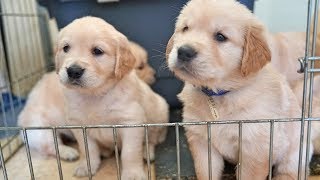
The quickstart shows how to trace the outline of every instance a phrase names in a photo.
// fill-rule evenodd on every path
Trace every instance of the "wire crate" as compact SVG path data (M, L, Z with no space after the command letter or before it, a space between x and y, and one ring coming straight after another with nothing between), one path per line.
M208 154L208 167L212 167L211 160L211 127L226 124L238 125L239 131L239 152L238 174L241 174L242 134L242 126L249 123L258 123L269 124L270 130L269 156L272 152L273 137L275 124L284 122L288 123L299 122L308 126L307 131L301 128L300 144L302 145L306 135L308 145L306 153L300 149L299 160L299 175L308 167L302 167L302 157L308 156L312 121L319 121L320 117L316 117L312 115L313 80L315 73L319 73L320 69L314 68L314 63L320 59L315 53L318 10L318 0L308 0L307 33L305 56L300 59L301 65L301 73L304 73L304 84L303 105L301 118L293 119L277 119L235 120L189 123L177 122L173 123L157 124L115 125L64 126L46 127L35 127L21 128L16 125L17 116L24 105L28 92L41 77L46 72L53 69L53 60L52 42L48 28L48 15L37 4L36 0L0 0L0 90L1 94L0 103L1 107L0 124L0 160L1 164L0 177L4 179L72 179L68 174L72 165L64 162L60 159L57 135L57 131L63 129L78 129L82 131L86 149L87 167L89 171L89 179L99 179L107 174L100 174L93 176L90 172L90 162L87 139L87 130L102 128L111 129L113 133L115 157L107 162L112 166L112 178L120 180L121 166L119 157L117 137L119 128L144 128L144 133L148 134L149 128L156 126L167 126L169 130L167 140L157 148L157 156L155 162L151 162L148 154L145 165L148 179L196 179L193 168L192 159L188 149L184 134L183 127L190 126L205 126L207 130ZM53 159L44 159L42 164L30 150L28 142L28 131L45 130L52 132L57 157ZM236 175L227 171L223 179L235 179ZM272 176L272 158L269 158L269 180ZM146 152L149 153L148 136L145 136ZM180 117L179 111L172 110L171 115ZM45 168L48 174L44 174L38 168ZM18 151L25 157L15 157ZM208 168L211 175L212 168ZM227 167L232 170L234 166ZM14 177L17 173L21 176ZM173 158L168 158L170 154ZM186 170L187 165L190 169Z

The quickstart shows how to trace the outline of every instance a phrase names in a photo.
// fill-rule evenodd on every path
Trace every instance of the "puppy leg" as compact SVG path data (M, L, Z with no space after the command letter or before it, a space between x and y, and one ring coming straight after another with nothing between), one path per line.
M264 180L267 178L268 174L268 160L267 155L253 156L254 153L246 152L242 152L241 174L241 179L250 180ZM239 168L238 166L236 171L237 177L237 179L239 179L238 176L239 176L238 172ZM247 149L249 148L244 148ZM267 158L262 158L265 157Z
M298 179L298 168L299 154L299 150L298 148L294 148L297 150L293 152L292 151L287 153L287 154L275 168L275 177L272 179L277 180L294 180ZM301 179L304 179L305 173L305 154L306 150L304 147L304 150L301 169ZM312 148L313 150L312 144L310 144L310 149L312 155ZM307 169L307 173L309 173L308 171Z
M149 143L149 157L151 162L153 162L155 159L155 147L156 145L152 143ZM146 162L148 158L148 156L146 148L146 144L145 144L143 157Z
M143 156L143 147L144 133L144 129L142 128L121 128L120 131L122 142L121 158L122 164L122 168L121 179L126 180L143 180L147 179L146 175L144 171Z
M84 137L82 131L78 129L73 129L72 131L78 143L80 152L80 162L78 166L76 168L74 172L74 175L79 177L88 176L89 173L87 165L86 154L85 148ZM98 145L94 139L90 138L89 133L91 131L88 131L87 134L88 149L89 153L91 170L92 175L94 175L97 171L101 163L100 154L100 150Z
M27 132L29 145L31 149L34 149L41 154L45 156L56 156L56 151L54 142L53 133L51 130L28 130ZM64 160L69 161L73 161L79 158L79 154L77 150L71 147L67 146L63 144L59 134L57 134L57 141L59 149L59 154L61 159Z
M167 127L150 127L149 130L149 136L148 134L149 140L149 149L150 161L154 161L155 159L155 148L158 144L163 142L165 140L167 132ZM144 149L144 159L147 160L147 156L146 147Z
M188 138L188 142L190 151L191 151L194 162L197 178L197 179L201 180L205 180L209 179L208 162L208 142L200 138ZM217 180L221 179L222 171L223 173L224 163L223 158L219 152L213 147L211 149L211 156L212 164L211 162L212 168L212 178L213 180Z

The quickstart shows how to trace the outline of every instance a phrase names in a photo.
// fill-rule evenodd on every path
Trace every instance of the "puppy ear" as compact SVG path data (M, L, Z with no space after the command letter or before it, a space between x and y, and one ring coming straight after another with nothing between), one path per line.
M130 47L129 42L126 37L122 37L118 42L118 45L116 57L115 76L117 79L121 79L133 69L134 69L135 61L136 61L134 56L132 52Z
M173 43L174 33L170 38L167 44L165 55L166 55L166 59L168 62L168 57L170 53L172 50L173 47Z
M250 26L248 29L246 34L244 47L242 60L241 65L241 72L243 76L248 76L249 74L257 72L264 67L267 63L271 61L271 53L268 44L264 35L264 27L261 25L258 25L254 26Z

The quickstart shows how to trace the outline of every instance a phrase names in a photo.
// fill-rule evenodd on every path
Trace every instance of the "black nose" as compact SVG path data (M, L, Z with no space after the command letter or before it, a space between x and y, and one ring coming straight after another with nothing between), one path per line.
M69 67L68 66L67 71L68 77L71 79L78 79L84 74L84 70L86 70L78 65L73 65Z
M189 61L195 58L197 54L197 53L191 46L187 45L185 45L181 46L178 50L178 59L184 61Z

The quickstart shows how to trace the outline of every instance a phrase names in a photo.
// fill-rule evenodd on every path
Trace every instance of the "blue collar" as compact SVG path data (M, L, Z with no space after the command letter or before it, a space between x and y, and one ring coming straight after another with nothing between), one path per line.
M213 96L222 96L228 93L230 91L219 89L217 89L217 92L215 92L211 89L206 88L208 87L202 87L201 90L202 92L206 94L206 95L210 97Z

